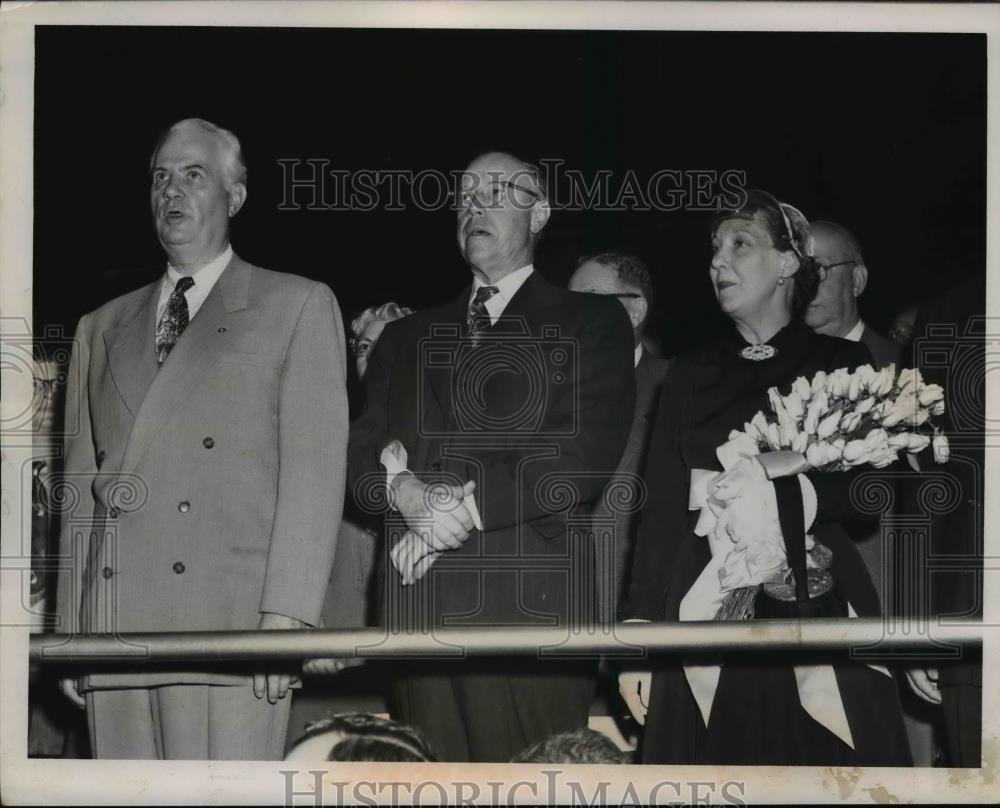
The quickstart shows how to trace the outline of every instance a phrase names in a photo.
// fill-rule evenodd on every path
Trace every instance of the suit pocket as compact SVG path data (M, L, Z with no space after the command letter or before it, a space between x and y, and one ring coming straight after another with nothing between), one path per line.
M227 363L257 367L274 368L278 367L281 363L283 357L275 355L256 353L237 351L228 351L221 355L221 361Z

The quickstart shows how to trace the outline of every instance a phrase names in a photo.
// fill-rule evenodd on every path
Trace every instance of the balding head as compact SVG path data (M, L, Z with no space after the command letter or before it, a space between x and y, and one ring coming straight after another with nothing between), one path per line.
M457 238L460 251L474 273L485 282L494 283L511 272L533 262L535 245L551 213L539 172L533 166L510 154L501 152L489 152L476 157L463 172L462 191L457 222Z
M810 230L814 243L814 256L820 266L821 280L815 297L805 312L805 321L816 332L832 336L843 337L857 324L859 318L858 299L867 285L868 271L864 261L860 243L848 229L837 223L828 221L816 221L811 223Z

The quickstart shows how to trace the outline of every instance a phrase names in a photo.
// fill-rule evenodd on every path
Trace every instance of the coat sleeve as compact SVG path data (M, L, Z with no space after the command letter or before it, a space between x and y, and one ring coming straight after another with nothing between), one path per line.
M389 389L397 339L400 326L391 321L385 327L371 352L364 378L365 401L362 412L351 426L348 453L348 494L365 513L383 510L388 503L385 490L385 470L380 461L381 451L395 437L388 434Z
M91 424L88 390L90 352L88 315L79 321L74 341L67 379L64 426L65 462L60 476L52 487L51 496L60 513L59 562L56 603L59 632L78 633L83 580L95 507L92 488L98 471Z
M620 619L662 620L673 554L687 527L689 520L687 505L689 482L688 470L682 458L680 437L689 390L684 367L679 365L673 368L664 381L659 408L648 449L645 474L645 503L640 515L631 573L619 611Z
M575 433L566 437L533 437L531 449L499 450L482 454L481 480L476 495L485 531L491 531L565 512L574 501L585 504L599 496L616 468L626 445L633 417L635 402L634 342L630 323L622 307L615 301L599 298L591 302L578 337L579 375L571 393L554 406L547 419L553 436L575 419ZM572 496L564 497L567 485L572 489Z
M334 295L325 284L313 285L302 307L282 365L278 409L278 483L276 503L260 610L293 617L313 625L318 622L333 560L337 533L342 513L349 414L345 378L345 343L341 314Z

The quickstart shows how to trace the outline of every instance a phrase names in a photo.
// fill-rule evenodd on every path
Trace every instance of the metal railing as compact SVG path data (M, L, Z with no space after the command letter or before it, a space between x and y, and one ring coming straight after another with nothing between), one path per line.
M630 623L608 627L565 628L505 627L448 628L426 633L389 632L383 629L191 632L173 632L109 635L34 634L30 639L30 661L38 663L69 663L95 666L193 662L222 663L244 661L334 658L449 657L538 654L543 657L567 657L603 654L627 659L662 653L693 655L754 652L809 653L844 653L866 661L929 658L939 661L962 658L963 650L981 647L983 624L942 625L934 621L894 621L857 619L763 620L740 622Z

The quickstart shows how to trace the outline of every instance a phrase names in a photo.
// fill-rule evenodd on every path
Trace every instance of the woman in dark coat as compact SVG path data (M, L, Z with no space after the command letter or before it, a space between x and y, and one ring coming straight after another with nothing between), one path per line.
M819 267L811 256L807 222L796 209L754 190L740 210L721 215L713 228L710 277L720 306L733 324L718 340L677 360L665 389L649 453L646 478L649 494L641 519L631 583L620 610L622 619L674 622L680 619L682 601L712 559L708 537L694 532L700 511L691 508L692 477L723 469L715 450L759 410L769 414L767 389L773 386L786 395L796 378L870 363L866 346L813 333L801 318L819 283ZM619 681L624 699L646 728L640 756L647 763L818 765L912 765L895 683L887 672L844 657L811 657L742 653L715 660L652 659L651 671L626 671ZM832 552L833 597L846 615L879 616L878 597L863 562L838 522L855 514L849 490L856 473L810 471L805 475L816 495L817 515L810 533ZM824 666L829 686L820 695L840 721L823 718L830 710L806 711L797 678L806 664ZM683 663L720 663L717 682L707 702L693 679Z

